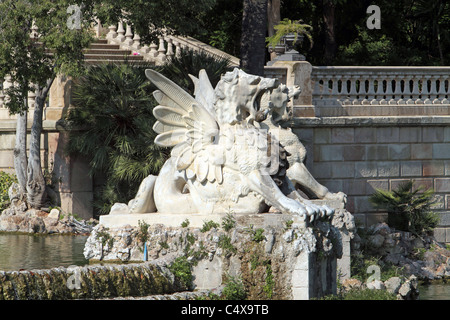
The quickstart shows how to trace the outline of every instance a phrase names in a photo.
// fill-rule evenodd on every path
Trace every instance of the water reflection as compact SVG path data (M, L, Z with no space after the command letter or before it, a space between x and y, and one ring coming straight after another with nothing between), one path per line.
M84 265L89 262L84 258L83 251L87 236L48 235L44 236L40 235L39 236L20 234L16 234L0 233L0 270L6 271L11 270L28 269L44 269L62 266L66 267L72 265Z
M450 284L448 283L436 284L432 283L434 284L421 285L419 288L419 296L420 300L450 300Z

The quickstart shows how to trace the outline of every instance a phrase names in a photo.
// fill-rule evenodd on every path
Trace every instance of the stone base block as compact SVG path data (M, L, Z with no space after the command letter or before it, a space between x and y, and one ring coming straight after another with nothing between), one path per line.
M187 214L165 213L140 213L136 214L124 214L106 215L100 216L99 221L104 227L111 228L120 227L125 225L129 225L136 228L140 223L145 223L150 225L161 224L168 227L181 227L182 223L188 220L189 222L189 227L200 228L208 221L212 221L220 224L227 214ZM260 214L233 214L237 220L249 226L252 225L255 227L274 226L280 227L286 224L286 221L291 220L295 221L300 226L304 227L305 223L295 216L273 213L262 213Z
M157 213L137 214L113 214L100 217L100 224L92 231L85 248L85 257L93 261L122 261L155 260L174 261L181 256L192 262L192 289L213 289L227 284L227 280L231 277L242 282L250 299L289 299L302 300L336 293L338 276L344 273L349 275L349 264L340 262L349 255L349 240L348 232L343 232L343 223L350 215L339 203L334 219L318 219L311 223L305 223L299 216L279 213L245 214L168 214ZM231 218L234 222L231 229L225 228L223 221ZM213 228L203 228L209 220L217 223ZM147 231L142 229L143 224L147 224ZM144 231L146 242L142 242ZM322 201L321 204L331 204Z

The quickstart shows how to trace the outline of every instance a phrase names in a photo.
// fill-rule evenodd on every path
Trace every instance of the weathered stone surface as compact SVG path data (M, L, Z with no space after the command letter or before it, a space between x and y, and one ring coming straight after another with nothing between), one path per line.
M343 256L342 234L349 236L354 232L354 222L351 215L343 209L338 209L333 221L318 220L307 226L296 216L281 214L263 214L246 216L236 214L232 215L235 225L229 230L224 230L224 218L214 223L205 219L203 226L191 226L190 215L185 215L184 226L167 226L160 224L149 225L140 221L137 226L126 225L108 228L101 224L95 227L86 243L84 254L87 259L105 261L133 262L145 260L156 260L173 261L178 257L186 257L193 265L193 287L200 289L211 289L220 285L228 274L242 279L250 299L265 299L269 298L286 299L306 299L336 292L336 284L337 274L336 259ZM212 225L210 229L205 228L207 224ZM349 255L349 249L344 250Z
M40 210L32 209L28 209L25 203L18 199L14 199L11 205L0 214L0 231L11 232L36 233L50 233L73 234L85 234L90 232L94 226L98 222L92 219L88 221L82 220L78 221L71 215L66 214L64 218L60 219L60 211L57 209L52 209L50 213Z
M450 267L448 263L450 256L450 251L440 244L431 236L427 236L417 237L409 232L399 231L391 228L385 223L380 223L367 229L369 235L364 239L356 235L352 242L352 254L357 254L361 248L365 247L366 252L381 259L381 261L389 263L403 268L408 275L414 275L419 279L426 280L441 279L449 273ZM422 251L424 254L417 254Z
M187 290L186 286L177 279L169 269L167 264L162 261L135 264L121 265L110 264L106 266L98 265L79 267L80 266L61 267L50 269L23 271L0 271L0 300L56 300L79 299L96 299L132 296L136 297L161 294L167 294Z
M397 294L402 284L402 281L400 277L392 277L385 281L384 284L389 293Z

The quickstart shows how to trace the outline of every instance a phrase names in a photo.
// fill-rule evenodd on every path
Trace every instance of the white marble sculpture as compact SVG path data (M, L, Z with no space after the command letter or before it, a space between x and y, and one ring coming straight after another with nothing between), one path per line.
M270 207L283 213L297 214L310 221L318 217L330 217L334 211L326 206L318 206L301 196L296 190L296 184L317 198L346 200L343 193L333 194L315 180L303 164L306 151L296 135L289 129L283 128L278 124L292 116L287 108L288 100L301 91L297 88L289 89L275 80L247 74L238 68L224 75L214 89L203 69L198 78L191 76L195 86L194 98L170 80L150 68L145 75L159 89L153 94L159 104L153 111L157 121L153 128L158 134L154 142L161 146L172 148L170 157L163 166L158 176L149 176L143 181L135 198L127 204L114 205L110 214L159 212L163 213L194 214L224 213L230 210L237 213L256 213L267 212Z

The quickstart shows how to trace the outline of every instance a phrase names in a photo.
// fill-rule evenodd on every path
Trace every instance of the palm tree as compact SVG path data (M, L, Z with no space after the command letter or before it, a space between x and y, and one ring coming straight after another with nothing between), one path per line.
M368 199L375 208L386 210L388 214L388 224L393 228L404 231L409 231L417 235L427 233L433 230L438 224L439 218L437 213L430 210L433 203L433 189L426 190L422 187L414 188L414 181L411 180L399 185L397 189L390 191L379 189Z
M111 206L116 202L127 202L134 197L140 182L150 174L157 174L162 165L168 157L168 151L153 144L156 133L151 129L155 121L152 111L156 103L151 94L153 90L150 83L146 78L144 71L148 66L125 64L120 65L110 64L91 66L86 75L75 82L73 93L73 103L75 107L68 113L67 120L71 129L67 151L71 153L82 154L90 160L90 175L95 177L105 179L103 185L94 196L94 207L101 213L108 213Z
M91 66L85 76L75 81L73 93L73 107L66 118L71 129L67 152L74 154L82 154L90 160L90 175L95 177L97 182L103 180L102 186L94 192L94 208L101 214L107 214L113 204L119 202L126 203L134 197L141 181L150 174L157 175L160 169L169 156L169 150L153 144L156 134L152 128L156 120L153 115L153 109L157 104L152 95L155 89L145 75L145 70L154 66L125 64L104 64L96 66ZM158 71L170 78L188 92L193 94L194 88L189 73L197 77L200 70L205 68L213 86L219 81L222 74L229 70L229 61L205 54L186 50L163 66L158 67Z

